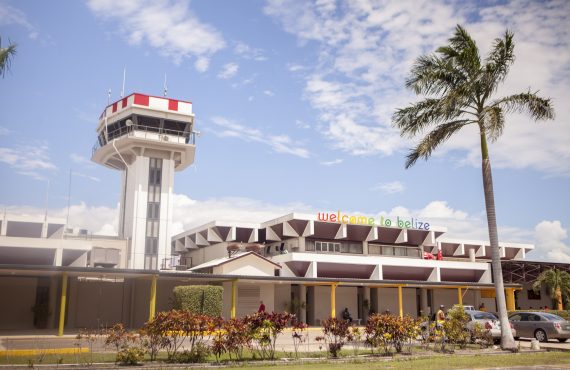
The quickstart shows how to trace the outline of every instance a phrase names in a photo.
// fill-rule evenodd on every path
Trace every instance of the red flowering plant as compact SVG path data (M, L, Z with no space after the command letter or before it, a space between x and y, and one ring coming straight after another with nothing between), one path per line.
M322 325L324 336L315 338L318 341L323 341L327 344L329 353L333 358L337 358L339 353L344 345L350 338L349 326L349 322L345 320L341 320L332 317L322 321Z
M298 360L298 350L301 344L305 342L307 340L308 334L306 334L306 329L307 331L308 326L307 324L300 321L294 320L293 325L292 336L295 352L295 356Z

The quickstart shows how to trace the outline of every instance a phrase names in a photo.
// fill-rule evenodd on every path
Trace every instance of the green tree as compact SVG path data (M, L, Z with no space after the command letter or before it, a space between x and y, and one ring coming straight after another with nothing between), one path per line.
M563 310L563 297L568 299L570 296L570 273L555 268L543 271L537 278L533 284L533 289L535 292L539 292L543 284L549 292L549 296L557 300L557 310Z
M0 39L0 75L4 76L5 72L10 68L11 61L13 57L16 53L16 44L12 44L10 43L8 47L4 48L3 46L2 48L1 37Z
M505 114L513 112L525 112L534 120L554 119L554 112L550 99L540 97L535 93L530 91L497 98L493 96L499 86L505 79L515 59L513 33L507 30L502 38L496 38L489 54L485 59L481 58L477 45L465 29L458 25L447 45L439 48L433 54L421 56L417 58L405 85L419 95L423 95L425 99L394 112L393 123L400 131L402 136L412 138L418 136L423 136L415 147L410 150L405 166L409 168L420 158L427 160L435 149L466 126L474 125L478 128L481 150L483 183L492 261L493 276L502 331L501 345L503 349L515 350L516 347L508 321L500 257L491 167L487 141L496 141L502 133L505 125Z

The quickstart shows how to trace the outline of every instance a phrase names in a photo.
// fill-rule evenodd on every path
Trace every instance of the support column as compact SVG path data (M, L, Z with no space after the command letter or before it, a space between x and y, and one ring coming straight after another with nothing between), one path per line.
M59 317L58 336L62 336L64 331L65 319L65 310L67 298L67 293L68 277L66 272L65 271L62 275L62 284L60 300L60 313Z
M460 286L458 289L458 304L462 306L463 305L462 298L462 289Z
M62 266L62 262L63 248L56 248L55 251L54 256L54 260L53 265L56 266Z
M368 301L368 309L364 310L363 311L364 317L361 319L363 319L363 323L366 323L369 315L370 309L371 311L372 305L371 298L370 287L366 286L364 287L363 288L363 299L367 301Z
M307 290L305 285L300 285L299 294L300 296L299 301L301 306L300 307L300 315L299 320L302 322L306 323L307 321L307 309L306 311L307 305L307 293L306 295Z
M506 298L506 302L507 310L510 311L514 311L515 309L515 303L514 288L506 288L505 291Z
M422 312L424 316L428 316L429 317L431 316L431 312L428 312L428 301L427 288L420 288L420 309Z
M231 303L230 314L230 318L233 319L236 317L236 308L237 288L237 280L233 280L231 283Z
M398 297L399 311L399 315L401 319L403 316L403 311L402 294L402 286L398 286Z
M331 302L331 316L332 318L336 318L336 290L337 284L335 283L334 282L331 286L331 298L330 296Z
M153 319L155 315L156 303L156 297L157 279L157 275L153 275L152 277L151 284L150 296L149 309L149 321Z

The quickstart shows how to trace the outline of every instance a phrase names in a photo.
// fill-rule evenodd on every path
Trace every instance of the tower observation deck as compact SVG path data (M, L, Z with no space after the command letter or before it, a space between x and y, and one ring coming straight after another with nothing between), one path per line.
M162 263L170 257L170 229L172 214L172 195L174 172L182 170L193 163L195 154L194 117L191 102L134 93L107 106L99 118L97 133L98 137L92 152L92 161L122 172L122 182L119 227L119 236L129 240L128 254L127 259L129 268L142 269L159 269Z

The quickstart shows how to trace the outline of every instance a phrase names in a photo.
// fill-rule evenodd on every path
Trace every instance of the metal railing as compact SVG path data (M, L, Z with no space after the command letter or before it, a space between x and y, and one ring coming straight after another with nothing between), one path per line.
M196 136L194 132L189 132L156 127L146 126L134 124L130 126L122 126L112 131L102 131L92 149L92 153L93 153L104 146L112 140L124 137L134 137L134 136L157 141L172 141L176 143L181 143L195 145L195 138Z

